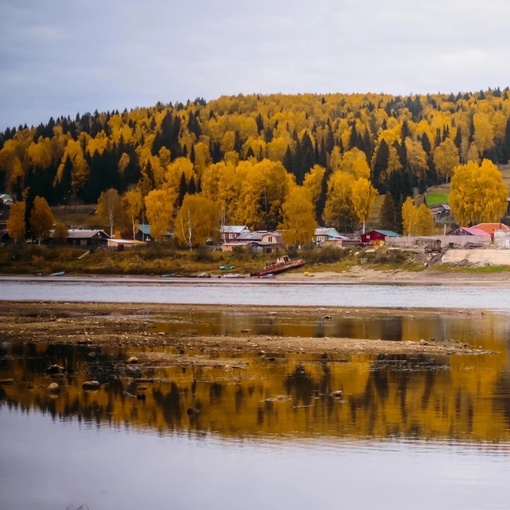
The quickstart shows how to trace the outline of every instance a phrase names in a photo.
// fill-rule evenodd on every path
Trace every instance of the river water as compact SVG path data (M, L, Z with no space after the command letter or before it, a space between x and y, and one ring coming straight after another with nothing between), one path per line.
M232 353L218 355L229 361L202 367L153 368L145 372L117 375L116 364L132 355L145 356L144 349L78 347L9 343L0 330L0 380L14 378L15 384L0 384L0 507L12 510L74 508L85 505L91 510L116 508L187 509L335 508L428 509L487 509L508 507L510 466L510 373L508 346L510 339L509 289L500 288L432 286L244 283L171 282L155 280L67 279L52 281L0 278L0 300L91 301L246 304L395 307L394 317L365 319L343 316L326 321L297 321L280 312L276 318L226 310L206 313L170 313L150 321L148 331L175 335L194 329L200 334L228 335L245 328L267 335L365 338L457 340L495 352L491 355L379 356L362 354L327 358L299 353L274 354L273 362L255 355ZM410 318L399 313L399 307L485 308L483 315L474 310L461 316L445 313ZM51 379L46 370L51 363L73 368L62 381L64 390L54 396L45 390ZM95 377L106 385L97 392L82 392L82 381ZM133 398L141 381L147 381L144 400ZM342 389L343 399L329 397L331 391ZM189 408L199 408L200 414L187 414Z
M457 308L465 309L480 308L510 311L510 287L475 284L460 287L456 285L370 284L325 282L299 283L284 280L222 279L210 279L152 278L97 278L76 277L44 278L0 277L0 300L33 300L153 303L266 305L313 306L392 307Z

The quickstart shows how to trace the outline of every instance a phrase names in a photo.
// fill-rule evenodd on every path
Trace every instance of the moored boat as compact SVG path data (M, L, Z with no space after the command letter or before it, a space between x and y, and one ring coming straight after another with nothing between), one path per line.
M286 254L276 260L276 262L267 265L261 270L256 272L250 273L250 276L255 277L278 274L291 269L298 268L302 266L306 263L304 259L298 259L294 260L290 259Z

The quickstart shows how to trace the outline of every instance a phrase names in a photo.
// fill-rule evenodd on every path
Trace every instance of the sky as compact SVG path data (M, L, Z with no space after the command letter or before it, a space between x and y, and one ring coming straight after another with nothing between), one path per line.
M224 95L285 93L385 93L397 95L469 92L510 86L508 21L510 17L510 2L503 0L261 0L250 2L239 0L0 0L0 130L21 125L35 125L63 116L152 106L157 103L182 102L199 98L211 100Z

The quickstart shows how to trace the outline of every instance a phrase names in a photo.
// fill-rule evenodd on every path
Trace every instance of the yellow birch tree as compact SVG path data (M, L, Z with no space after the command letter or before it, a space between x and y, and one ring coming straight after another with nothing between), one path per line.
M186 194L183 200L183 203L177 214L175 221L175 229L174 233L177 240L180 244L188 246L191 251L194 245L204 244L209 240L218 240L220 233L220 218L217 205L211 200L199 195L192 195Z
M166 232L170 229L174 210L174 205L176 198L176 192L168 189L160 189L149 192L145 198L145 203L146 213L151 229L150 236L156 240L162 240L165 236Z
M46 238L50 236L49 235L54 223L54 216L48 203L44 197L35 196L33 207L30 216L30 231L36 238L39 244Z
M508 190L504 183L502 174L496 165L485 158L480 165L474 162L469 162L465 165L460 165L455 168L451 183L451 190L449 200L452 213L457 223L461 225L473 225L484 222L499 222L506 211L508 204L507 200Z
M133 239L135 238L136 230L136 224L139 223L139 218L143 208L143 199L141 191L138 189L131 189L124 194L121 200L122 205L125 215L129 219L132 230Z
M7 231L10 238L17 242L24 238L26 232L25 217L25 213L26 207L24 202L16 202L10 206L10 210L9 215L6 226Z
M416 228L415 235L426 236L431 236L434 232L434 218L430 210L426 204L422 204L417 208L416 215Z
M411 197L407 197L405 201L402 206L402 219L403 235L407 235L410 236L415 234L416 218L416 207L414 206L414 202Z
M362 224L362 233L365 234L366 222L369 217L377 195L377 190L373 187L368 179L364 177L362 177L353 182L352 187L352 195L351 199L355 213L358 219Z
M440 177L442 177L447 183L453 174L454 168L459 165L460 161L458 149L454 142L449 138L447 138L435 148L433 156L434 164Z
M113 237L114 226L122 222L122 212L121 203L118 191L113 188L111 188L106 191L101 193L98 203L96 214L101 221L109 226L110 236Z
M282 231L282 237L286 244L291 246L308 244L312 240L317 224L315 218L315 208L310 199L310 194L308 190L298 186L293 186L290 191L288 196L282 207L283 213L283 221L277 228Z

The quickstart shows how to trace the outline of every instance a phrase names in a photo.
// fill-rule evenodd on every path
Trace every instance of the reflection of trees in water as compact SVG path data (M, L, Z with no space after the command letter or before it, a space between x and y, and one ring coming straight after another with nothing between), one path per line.
M405 428L406 434L420 435L420 426L417 422L409 423L409 414L408 403L415 398L416 389L417 373L420 373L419 379L424 388L419 400L422 410L427 409L430 405L438 372L444 373L445 361L443 357L436 358L424 355L390 355L380 354L372 364L370 373L363 393L349 397L349 406L352 423L356 422L358 413L362 412L367 418L367 434L375 434L376 426L381 423L387 423L387 434L397 434L401 433L400 427ZM392 421L387 417L392 412L388 403L391 399L399 414L398 419L399 425L388 423ZM392 415L393 420L398 418Z
M292 396L294 405L309 405L312 400L314 391L318 389L318 385L314 381L312 377L307 374L304 365L296 365L294 371L286 377L285 386L288 394Z
M274 363L250 359L249 367L237 378L221 369L196 367L152 368L140 363L143 378L152 379L140 389L141 382L132 376L132 366L124 362L129 351L86 346L72 347L32 345L28 344L2 351L5 357L0 360L1 379L14 378L15 384L0 386L0 404L26 410L33 408L55 418L70 418L89 423L131 424L164 430L213 430L223 434L298 433L306 434L321 429L327 434L390 437L398 435L428 437L456 437L466 433L488 441L508 436L510 428L510 374L503 356L474 357L470 356L359 356L351 360L340 360L331 355L313 359L296 354ZM50 363L77 369L52 379L46 371ZM83 392L83 380L97 378L104 386L96 392ZM49 393L46 388L52 380L62 385L58 395ZM330 397L330 392L344 389L344 399ZM132 397L142 391L147 399L142 401Z
M493 407L494 411L503 416L506 424L510 428L510 371L503 371L496 381L493 402Z
M158 389L153 390L153 397L155 402L162 411L163 417L169 428L174 429L182 426L182 415L180 405L180 390L176 383L172 382L168 393L163 393Z
M217 382L212 382L210 385L209 391L210 403L212 405L219 404L221 401L223 388L222 384L221 384Z
M326 360L321 361L322 375L318 381L308 374L305 367L300 364L296 365L293 372L286 377L285 383L285 387L288 395L291 395L294 405L298 405L309 406L313 401L314 397L327 395L332 390L331 385L331 372Z

